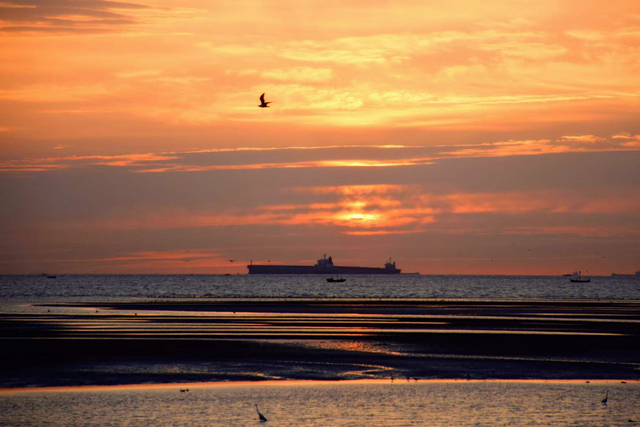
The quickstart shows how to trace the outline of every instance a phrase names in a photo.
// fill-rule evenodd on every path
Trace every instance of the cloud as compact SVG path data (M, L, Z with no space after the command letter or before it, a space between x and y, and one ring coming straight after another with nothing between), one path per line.
M104 0L6 0L0 3L0 32L24 35L83 35L119 33L129 31L134 27L159 18L177 17L194 15L199 10L184 8L155 8L143 4L128 2Z
M640 141L640 135L633 135L627 132L621 132L623 133L616 134L611 137L613 139L633 140Z
M100 84L91 84L79 85L75 84L63 85L34 84L10 89L0 89L0 99L36 103L59 103L79 101L107 95L108 91L107 86Z
M564 33L575 38L591 42L600 42L607 40L625 38L640 38L640 27L636 26L631 27L626 27L613 30L584 29L582 30L569 30Z
M565 142L591 143L602 142L604 142L608 140L605 138L592 135L578 135L576 136L561 136L563 137L561 139Z
M330 68L310 67L291 67L293 68L279 69L267 69L263 70L249 69L238 71L228 70L227 75L250 76L258 75L265 79L268 79L287 82L304 82L315 83L326 82L332 79L334 75L334 71Z
M164 70L156 70L150 69L152 70L143 70L123 71L116 74L117 77L125 79L136 78L141 78L155 77L161 74Z
M546 234L600 236L621 235L622 231L631 229L628 224L621 223L615 226L589 223L608 214L621 217L640 215L640 195L635 190L613 195L593 195L588 199L574 191L544 190L522 192L432 193L427 185L345 185L281 188L278 192L278 200L299 200L299 195L310 196L305 203L266 204L241 208L222 207L202 209L160 209L119 212L112 211L109 217L74 222L67 227L85 230L154 230L216 228L247 226L261 227L272 226L296 229L321 229L355 237L403 235L430 233L459 234Z
M506 29L501 31L493 30L469 31L446 31L422 33L384 34L345 37L329 39L309 39L268 44L263 42L247 45L230 44L226 45L215 45L206 41L197 45L212 52L243 56L275 55L287 60L311 63L331 63L361 67L365 66L390 64L401 65L417 57L444 53L454 44L465 44L471 49L505 55L534 59L546 59L564 54L567 49L562 46L540 42L544 35L531 32L520 32Z
M213 171L284 169L343 168L390 168L428 166L447 160L478 158L543 155L569 153L628 151L637 151L640 145L637 136L621 133L608 138L591 135L563 136L556 140L551 139L498 141L485 143L429 146L387 145L333 145L325 146L257 147L224 148L201 150L117 155L73 156L0 161L0 172L30 172L93 166L110 166L129 167L134 173L187 173ZM277 162L269 161L287 156L287 160ZM307 151L316 151L311 161ZM67 145L57 145L63 149ZM271 155L278 151L278 156Z
M176 156L147 153L145 154L115 155L111 156L105 155L81 156L55 157L27 160L12 160L0 161L0 172L37 172L76 168L85 168L88 166L108 166L131 167L179 159ZM68 148L68 146L62 145L58 145L53 148L57 150Z
M0 31L7 32L20 32L31 33L35 32L50 33L104 33L114 31L119 27L138 24L142 22L130 13L133 11L151 9L143 4L100 0L58 0L54 1L38 0L5 0L0 6L0 16L2 16L2 25Z

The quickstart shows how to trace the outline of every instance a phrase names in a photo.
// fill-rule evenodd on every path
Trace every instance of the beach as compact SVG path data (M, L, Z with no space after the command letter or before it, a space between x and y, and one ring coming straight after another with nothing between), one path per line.
M583 379L640 380L640 301L427 299L374 299L358 298L268 299L200 298L186 299L39 304L35 313L1 313L0 321L3 346L1 375L3 388L59 386L284 380L334 380L386 379L397 381L412 381L440 379L478 380L487 379Z

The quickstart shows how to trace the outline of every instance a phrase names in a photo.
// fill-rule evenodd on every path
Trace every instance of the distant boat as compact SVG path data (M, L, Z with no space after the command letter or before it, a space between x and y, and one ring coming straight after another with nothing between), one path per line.
M47 278L52 279L54 279L58 276L54 275L47 275Z
M639 270L634 273L636 274L622 274L612 273L611 276L614 277L631 277L640 278L640 270Z
M582 271L578 272L577 271L573 273L570 279L571 282L578 283L586 283L590 282L590 279L588 278L584 278L581 276L581 272Z
M571 274L563 274L563 277L570 277L573 275Z
M346 281L346 279L344 278L326 278L327 282L334 283L341 283Z

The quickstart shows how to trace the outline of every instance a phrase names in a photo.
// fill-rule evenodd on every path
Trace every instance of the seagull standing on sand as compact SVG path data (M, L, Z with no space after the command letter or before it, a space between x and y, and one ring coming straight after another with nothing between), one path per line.
M266 108L270 107L267 105L271 103L272 102L265 102L264 95L265 97L265 93L263 93L260 97L261 104L258 106L261 108Z
M607 404L608 400L608 390L606 390L606 394L605 398L601 401L603 404Z

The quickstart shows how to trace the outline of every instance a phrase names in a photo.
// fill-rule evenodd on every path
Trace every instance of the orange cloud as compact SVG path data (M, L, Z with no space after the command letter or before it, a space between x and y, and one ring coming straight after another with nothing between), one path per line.
M546 139L540 140L513 140L482 143L429 146L382 145L353 145L270 147L247 147L137 154L53 157L36 159L14 160L0 162L0 170L5 172L16 171L43 171L64 168L96 166L111 166L130 167L137 173L194 172L221 170L303 169L310 168L377 168L432 165L443 159L521 156L583 152L632 151L639 149L633 135L617 134L610 139L593 135L564 136L557 140ZM253 163L221 164L215 155L224 153L241 155L246 152L266 153L275 151L301 153L308 150L324 151L322 156L331 158L315 160L295 160L275 163L261 161L259 157L252 157ZM414 155L416 151L424 151L425 157L399 156L396 153L409 152ZM354 148L362 154L362 158L341 158L348 152L348 157L352 157ZM58 149L70 147L65 145L53 147ZM242 158L242 162L248 161Z
M54 170L67 169L75 167L98 166L113 166L128 167L141 166L151 163L179 159L175 156L147 153L145 154L115 155L111 156L101 155L57 157L28 160L12 160L0 162L0 171L9 172L48 171ZM52 147L57 150L68 148L68 146L62 145L60 146Z
M2 3L3 79L1 98L26 104L3 106L26 128L23 133L34 140L54 134L64 141L77 131L92 134L98 127L107 139L138 135L142 124L149 132L141 138L160 151L162 136L179 127L191 147L216 148L230 139L223 138L191 145L196 136L240 124L252 124L235 136L246 136L255 129L267 135L275 123L281 130L273 140L284 146L299 140L300 131L321 129L339 137L346 128L365 141L379 131L402 144L414 141L411 130L446 130L445 135L469 128L490 139L493 131L547 129L544 124L559 123L558 134L565 134L587 118L607 122L607 133L618 128L633 130L632 121L615 112L637 113L638 83L635 69L637 32L634 5L617 3L616 8L593 4L584 7L578 22L566 4L555 8L540 4L522 9L513 1L489 8L436 6L407 1L369 5L286 1L283 7L266 6L259 2L225 5L219 3L162 1L158 7L136 2L93 1L80 7L77 2L66 0L50 3L11 0ZM274 96L272 109L256 109L257 96L264 91ZM308 26L298 16L311 16L318 25ZM522 138L547 139L550 135L530 133ZM55 122L56 132L40 124ZM51 44L49 36L64 35ZM283 23L265 28L264 22ZM610 20L595 19L605 13Z
M570 142L584 142L588 143L603 142L607 141L607 139L602 137L600 137L593 135L579 135L577 136L564 136L561 138L563 141Z
M234 165L191 166L185 165L179 165L147 169L141 169L135 172L142 173L181 172L199 172L213 170L246 170L271 169L321 168L356 167L392 167L422 165L428 165L434 163L426 159L403 159L401 160L336 160L306 161L282 163L265 163Z
M137 218L121 219L114 218L88 223L78 223L77 227L97 227L109 229L152 229L252 225L322 226L335 228L346 234L355 236L421 233L427 230L426 225L438 224L441 220L457 215L493 214L526 215L531 213L584 215L605 214L629 214L640 213L640 197L631 194L597 197L585 199L572 193L550 191L519 193L429 194L420 186L406 186L388 185L384 186L354 185L356 186L292 188L291 192L328 196L333 200L320 203L268 205L246 210L237 210L217 213L189 212L179 210L145 215Z
M10 0L5 0L0 5L1 16L0 33L18 34L22 36L46 35L51 36L61 35L76 36L99 34L119 33L129 31L134 27L154 18L164 15L169 16L178 16L185 13L187 9L173 9L169 8L155 9L145 5L137 3L100 0L80 3L72 0L60 0L44 3L33 0L22 1Z
M345 231L344 234L356 236L369 236L388 235L392 235L411 234L425 232L428 230L422 229L416 229L414 230L377 230L355 231Z
M640 141L640 135L633 135L629 133L625 132L621 132L623 133L616 134L611 137L612 139L616 139L633 140Z

